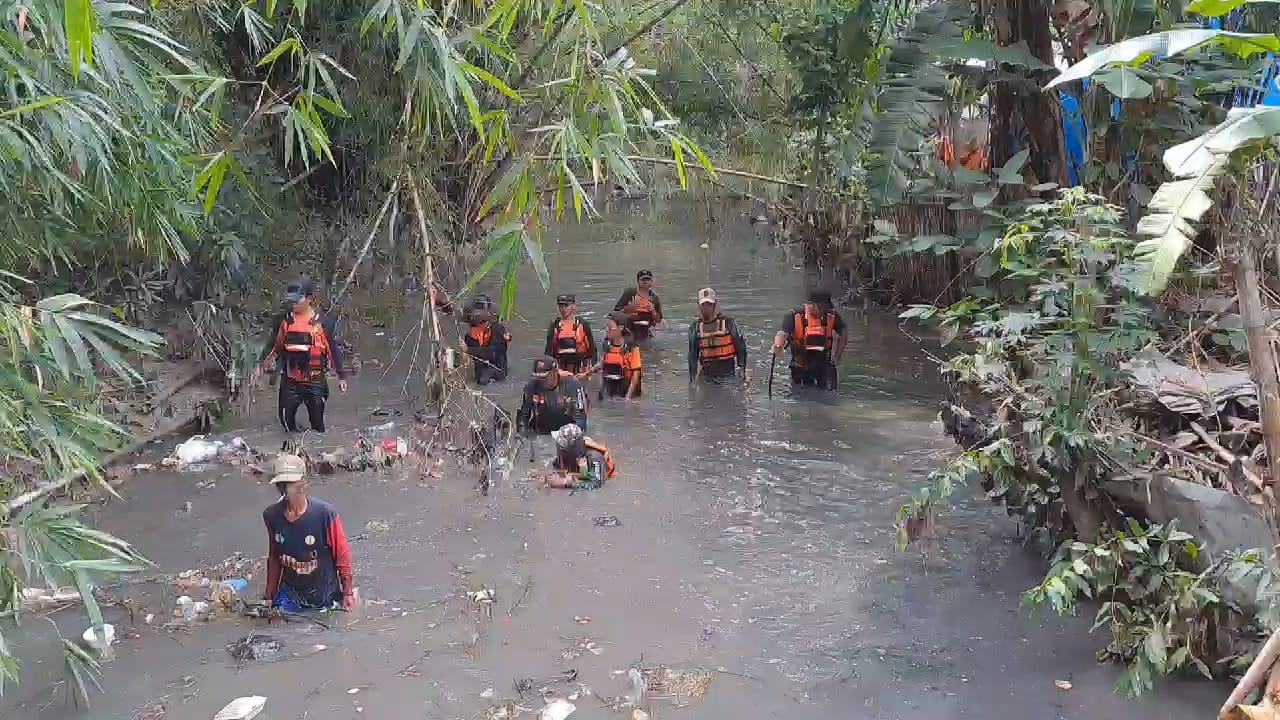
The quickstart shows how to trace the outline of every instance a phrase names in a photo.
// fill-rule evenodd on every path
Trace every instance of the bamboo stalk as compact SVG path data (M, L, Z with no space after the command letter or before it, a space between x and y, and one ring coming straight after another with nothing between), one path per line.
M1262 682L1263 677L1275 663L1280 654L1280 628L1273 633L1239 682L1235 687L1220 710L1219 715L1220 720L1232 717L1231 713L1248 695L1252 690Z
M397 192L399 184L398 179L392 186L370 229L369 233L355 263L348 274L341 289L334 297L330 308L336 307L340 304L356 273L371 247L383 219L388 211Z
M1193 432L1225 462L1229 465L1240 459L1214 440L1203 427L1193 421L1190 426ZM1260 491L1263 487L1263 481L1258 475L1242 463L1242 470L1246 478Z

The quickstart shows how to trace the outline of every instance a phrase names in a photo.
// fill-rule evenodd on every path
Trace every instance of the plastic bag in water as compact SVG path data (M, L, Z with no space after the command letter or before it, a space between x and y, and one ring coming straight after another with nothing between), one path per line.
M216 714L212 720L251 720L260 714L264 708L267 698L262 696L248 696L235 699Z
M640 706L643 702L647 684L638 668L633 667L628 670L627 674L631 684L631 688L626 697L628 703L633 706Z

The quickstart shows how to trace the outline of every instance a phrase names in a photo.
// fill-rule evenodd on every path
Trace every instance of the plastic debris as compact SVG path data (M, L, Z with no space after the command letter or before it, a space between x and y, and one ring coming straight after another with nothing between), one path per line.
M539 720L564 720L576 710L576 705L562 698L552 701L542 708L539 714Z
M488 688L480 693L480 697L484 699L489 699L494 697L495 692L493 688Z
M638 706L643 703L647 684L643 676L638 668L633 667L628 670L627 674L631 687L626 696L627 703L632 706Z
M106 653L115 640L115 633L113 625L109 624L103 624L103 639L98 639L95 629L91 626L84 631L82 638L86 646L101 654Z
M594 517L593 520L593 524L598 527L621 527L621 522L617 517L609 515Z
M195 435L175 448L174 455L180 466L207 462L216 458L220 448L225 444L220 441L211 441L206 439L204 435Z
M257 661L271 661L279 659L283 656L284 648L283 644L272 636L252 633L247 636L225 647L233 658L240 662Z
M247 696L235 699L224 707L214 716L213 720L251 720L260 714L264 708L267 698L262 696Z
M1071 690L1073 686L1071 682L1064 680L1055 680L1055 686L1062 690Z

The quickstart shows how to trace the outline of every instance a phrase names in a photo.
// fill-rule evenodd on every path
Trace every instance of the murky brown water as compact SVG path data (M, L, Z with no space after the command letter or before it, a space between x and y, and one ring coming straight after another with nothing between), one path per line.
M598 325L639 267L654 269L668 319L645 354L645 399L635 404L594 402L590 433L613 447L623 475L601 491L571 495L534 489L525 480L526 456L488 498L477 497L471 473L435 479L371 473L324 478L312 492L336 504L351 535L364 608L331 632L293 626L272 630L298 651L320 641L330 648L314 657L237 668L222 647L254 626L223 620L175 636L111 610L119 631L132 625L140 637L123 640L91 710L83 716L49 694L58 660L38 620L23 643L25 684L5 696L4 718L141 718L139 709L163 696L169 718L207 718L236 695L267 695L266 718L470 718L503 698L516 698L514 678L551 676L570 666L598 696L621 696L629 687L622 672L636 661L713 669L706 698L677 710L665 698L651 701L659 717L716 718L1209 718L1225 690L1208 683L1169 682L1156 698L1134 704L1110 694L1116 670L1092 661L1100 638L1086 636L1088 622L1028 617L1018 606L1018 593L1034 582L1040 565L1019 548L1001 514L981 501L965 504L943 523L944 541L926 565L917 553L894 554L891 527L895 509L950 448L932 425L939 392L929 367L890 316L845 311L852 335L837 394L792 397L780 371L773 400L765 398L768 342L782 316L803 294L801 275L732 209L718 209L720 230L708 238L703 207L686 212L640 203L589 226L565 226L547 247L554 288L545 296L530 276L521 280L510 381L491 394L508 408L513 404L530 358L539 355L556 292L575 291L582 311ZM138 477L98 517L104 527L133 539L165 572L177 572L242 552L265 553L260 510L273 496L266 486L232 468ZM753 376L749 389L689 386L684 341L696 290L709 283L747 331ZM398 404L404 371L393 368L384 382L369 368L330 409L329 443L348 442L354 429L387 422L369 415L374 406ZM271 395L237 433L267 449L279 443ZM497 588L492 621L460 598L460 585ZM401 338L364 332L362 355L392 358ZM137 598L159 616L168 613L174 592L144 585ZM592 696L579 696L575 719L617 717ZM603 652L570 659L561 654L577 638L591 638ZM78 635L85 621L76 610L55 616L64 634ZM618 516L621 528L596 527L593 517ZM1073 691L1057 690L1056 679L1071 680Z

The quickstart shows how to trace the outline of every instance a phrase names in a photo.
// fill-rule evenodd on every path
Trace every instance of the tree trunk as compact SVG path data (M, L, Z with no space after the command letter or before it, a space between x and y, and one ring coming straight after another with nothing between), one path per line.
M1056 92L1045 92L1006 81L994 84L990 97L990 123L991 167L1000 167L1019 151L1029 148L1031 152L1027 166L1035 176L1030 184L1050 182L1066 185L1066 164L1064 155L1060 103ZM1004 47L1024 41L1033 56L1050 65L1054 64L1050 17L1051 0L990 0L988 10L997 43Z
M1280 478L1280 379L1277 375L1276 358L1266 326L1267 314L1261 295L1255 248L1244 237L1237 237L1238 256L1235 263L1234 274L1244 329L1247 337L1252 375L1258 388L1261 409L1260 416L1268 460L1268 474L1265 491L1268 511L1268 521L1272 528L1274 540L1280 541L1279 524L1276 514L1276 485Z

